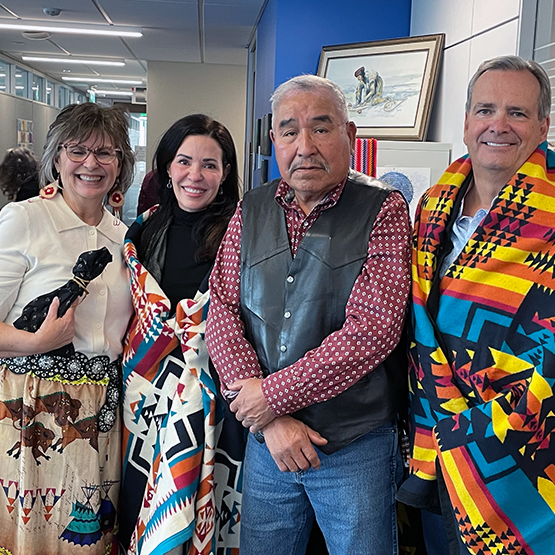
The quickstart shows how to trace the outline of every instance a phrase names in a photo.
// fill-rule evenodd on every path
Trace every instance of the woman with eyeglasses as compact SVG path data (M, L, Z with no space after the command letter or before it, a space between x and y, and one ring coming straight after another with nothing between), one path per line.
M144 213L131 225L124 244L124 255L130 269L132 294L135 314L125 341L124 358L123 442L124 464L120 503L121 509L118 539L129 555L154 553L187 554L238 552L244 431L221 397L216 373L211 371L204 339L205 318L208 306L207 279L218 248L239 199L239 183L235 146L227 127L205 115L197 114L181 118L161 137L154 159L154 175L159 185L160 203Z
M27 555L35 553L103 555L110 552L121 478L121 443L120 406L122 341L132 311L128 274L121 251L126 227L106 209L107 202L118 208L132 179L134 158L129 144L126 115L121 111L88 103L64 107L49 129L41 165L41 196L7 205L0 214L0 480L4 493L0 509L0 553Z

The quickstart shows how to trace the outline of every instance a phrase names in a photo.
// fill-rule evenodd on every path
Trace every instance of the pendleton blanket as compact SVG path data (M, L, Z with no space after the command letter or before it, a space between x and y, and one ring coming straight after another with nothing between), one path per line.
M412 504L429 505L430 495L436 487L436 462L439 462L463 543L474 553L545 555L554 553L555 505L555 395L555 155L544 143L537 149L501 191L492 208L438 285L439 295L434 294L433 279L438 269L437 258L457 196L472 167L467 156L453 163L435 186L423 196L416 218L413 257L413 286L411 364L411 400L414 445L411 462L411 474L399 492L399 499Z
M192 554L238 555L244 432L220 397L219 386L213 380L204 339L204 334L208 304L208 293L197 293L195 299L183 299L178 306L175 317L169 318L170 303L155 280L139 262L133 239L152 210L138 218L129 231L124 244L124 255L131 274L131 287L135 314L125 343L123 368L124 390L124 430L123 449L124 465L120 503L124 507L120 525L120 537L123 545L129 544L128 554L132 555L163 554L180 545L186 545L185 553Z

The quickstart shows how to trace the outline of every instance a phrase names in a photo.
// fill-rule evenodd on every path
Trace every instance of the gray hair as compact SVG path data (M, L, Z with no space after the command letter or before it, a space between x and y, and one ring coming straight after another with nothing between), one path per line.
M300 75L290 79L278 86L270 98L272 113L275 114L280 104L286 96L294 92L313 91L323 90L328 92L331 96L339 112L346 122L349 121L346 99L344 94L338 85L328 79L319 76L311 75Z
M536 62L532 60L525 60L518 56L501 56L486 61L481 64L471 79L468 86L465 110L467 114L470 113L473 90L478 78L488 71L494 70L503 71L528 71L534 75L538 81L540 86L540 92L538 102L538 117L541 121L550 115L551 105L551 86L549 78L545 70Z
M105 136L109 137L114 147L122 150L118 158L121 169L120 173L112 190L118 189L125 193L131 184L133 179L134 157L129 140L127 115L122 109L115 107L102 107L96 104L87 102L82 104L72 104L65 107L58 115L48 131L40 168L40 182L42 188L59 177L54 163L64 143L71 141L83 142L89 139L93 134L97 134L101 137Z

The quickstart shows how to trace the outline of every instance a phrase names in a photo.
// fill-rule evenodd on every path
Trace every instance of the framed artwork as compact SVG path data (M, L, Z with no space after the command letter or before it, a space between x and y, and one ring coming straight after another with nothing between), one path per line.
M346 95L350 119L358 126L357 136L391 140L425 140L444 42L444 34L438 34L380 41L330 46L323 46L317 74L335 82Z
M33 121L31 120L17 119L17 137L18 147L23 147L27 148L33 152L34 151L33 144Z

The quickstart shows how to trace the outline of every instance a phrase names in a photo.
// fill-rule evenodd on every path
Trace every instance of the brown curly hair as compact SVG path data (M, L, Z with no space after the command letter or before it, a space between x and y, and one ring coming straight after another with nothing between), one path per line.
M55 161L61 149L61 145L69 140L85 141L96 132L101 136L106 135L112 140L113 146L121 150L121 157L119 161L121 168L116 184L112 189L119 188L124 194L131 184L133 179L134 155L130 145L128 130L128 122L126 113L118 107L102 107L96 104L87 102L82 104L72 104L65 107L58 115L48 131L40 168L40 185L44 187L58 178L58 172L55 166Z

